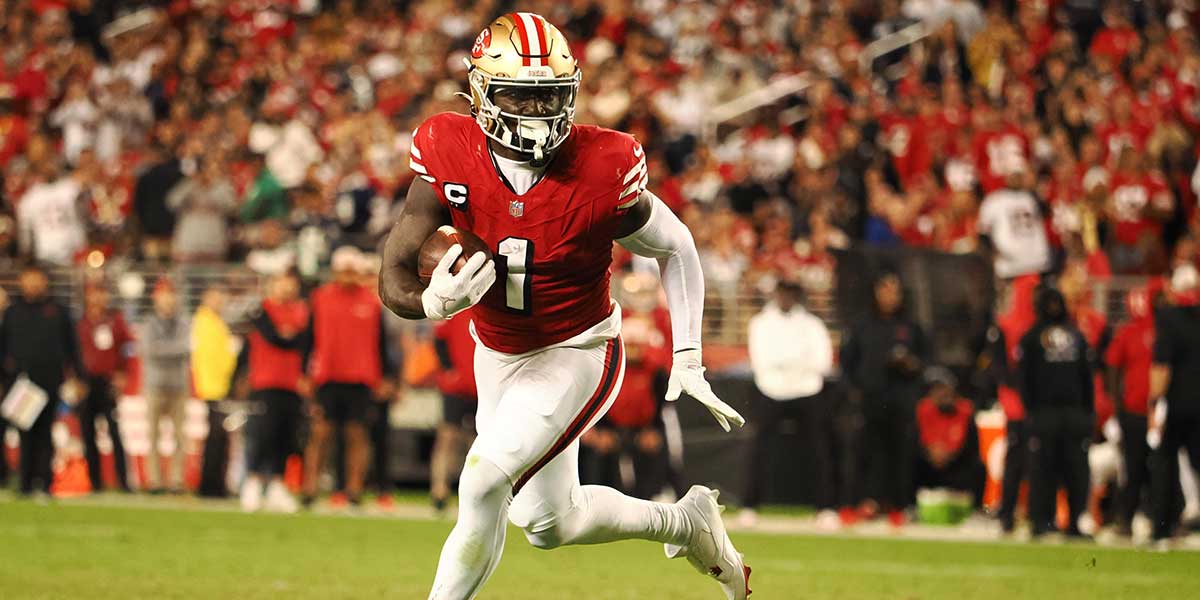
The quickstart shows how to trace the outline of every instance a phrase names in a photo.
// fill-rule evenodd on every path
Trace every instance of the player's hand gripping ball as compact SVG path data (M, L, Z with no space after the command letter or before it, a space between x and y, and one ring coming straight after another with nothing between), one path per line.
M434 320L445 320L477 303L494 283L496 278L495 265L484 242L472 234L447 226L442 226L424 242L418 257L418 277L428 285L422 294L422 303L427 318Z

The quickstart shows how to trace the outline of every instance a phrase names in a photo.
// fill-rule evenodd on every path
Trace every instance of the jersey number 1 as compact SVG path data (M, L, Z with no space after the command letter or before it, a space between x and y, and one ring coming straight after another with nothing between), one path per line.
M523 314L531 314L532 273L534 246L532 241L525 238L509 237L500 241L497 248L497 254L504 257L504 261L497 261L497 274L504 282L507 308L511 311Z

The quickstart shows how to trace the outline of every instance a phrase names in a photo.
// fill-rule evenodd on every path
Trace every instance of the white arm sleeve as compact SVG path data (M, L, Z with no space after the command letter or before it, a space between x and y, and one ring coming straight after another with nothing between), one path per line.
M663 286L667 294L670 316L674 351L701 348L701 325L704 297L704 282L699 255L690 231L662 201L650 191L642 191L642 202L651 202L651 214L646 223L633 234L616 241L634 254L657 259Z

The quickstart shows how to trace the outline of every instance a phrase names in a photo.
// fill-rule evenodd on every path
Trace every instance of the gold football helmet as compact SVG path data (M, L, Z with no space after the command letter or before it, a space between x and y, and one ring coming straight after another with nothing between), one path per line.
M468 79L473 116L488 137L507 148L533 155L535 163L544 161L549 153L562 144L570 134L581 73L564 37L558 29L536 13L516 12L501 16L481 31L473 45L468 63ZM494 102L497 92L520 98L536 98L537 114L520 114L502 111Z

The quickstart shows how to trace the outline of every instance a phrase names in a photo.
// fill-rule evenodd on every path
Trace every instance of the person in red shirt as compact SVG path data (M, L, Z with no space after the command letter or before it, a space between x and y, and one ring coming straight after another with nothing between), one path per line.
M581 478L584 482L612 486L636 498L650 499L662 493L669 482L669 464L661 415L661 399L665 396L666 376L671 361L669 321L658 303L658 281L651 275L639 273L626 276L621 284L621 298L625 304L622 316L622 335L626 351L626 367L622 386L612 407L599 424L581 437ZM619 468L623 457L628 457L633 464L632 480Z
M1111 250L1114 268L1120 273L1142 273L1160 271L1165 267L1165 251L1162 240L1163 223L1174 215L1175 203L1171 190L1162 177L1147 170L1142 156L1131 148L1126 148L1121 152L1117 167L1110 184L1111 192L1107 209L1114 224L1114 238Z
M300 450L296 438L302 419L302 395L308 395L308 385L303 371L310 342L308 305L299 297L300 283L296 272L287 271L270 278L267 296L251 321L253 328L246 338L239 360L245 367L253 403L259 408L249 430L251 438L247 469L249 473L241 492L242 509L252 512L260 508L265 485L266 509L293 513L297 508L295 501L283 485L282 478L288 457Z
M982 499L984 473L978 446L978 436L974 420L974 407L970 401L960 396L956 391L957 381L951 372L943 367L930 368L926 378L931 385L926 397L919 401L916 407L916 418L919 449L914 477L917 488L945 488L970 494L976 503Z
M456 470L455 465L460 461L470 432L474 430L474 414L477 403L477 392L474 371L475 342L470 335L470 317L465 314L460 314L436 325L434 332L434 346L442 369L437 378L437 386L442 397L443 416L442 422L438 427L431 460L431 498L435 509L440 512L444 509L450 494L450 481Z
M1118 505L1117 532L1126 538L1132 534L1131 523L1140 504L1143 490L1149 491L1149 463L1150 449L1146 441L1149 380L1155 334L1151 292L1146 288L1132 290L1127 296L1126 304L1130 320L1118 329L1104 357L1105 363L1111 368L1110 381L1113 394L1121 399L1116 416L1121 427L1121 443L1126 475L1124 485L1120 492ZM1115 385L1119 378L1122 384L1119 388Z
M120 312L109 308L109 294L103 282L95 282L85 287L84 312L76 327L87 386L87 394L76 407L79 419L89 477L94 491L103 489L100 456L96 440L96 418L103 417L107 424L119 490L129 492L126 457L119 425L116 417L117 399L125 388L127 367L133 335Z
M360 280L361 253L352 247L344 246L334 252L332 259L333 280L314 291L311 298L311 325L312 345L309 374L316 391L317 405L313 406L313 416L309 443L305 453L305 500L309 502L316 493L317 479L325 459L331 435L337 432L345 439L345 489L332 499L337 506L345 500L358 505L363 487L369 454L368 422L373 403L379 398L392 398L394 387L391 380L396 370L388 352L381 305L375 290L362 286Z

